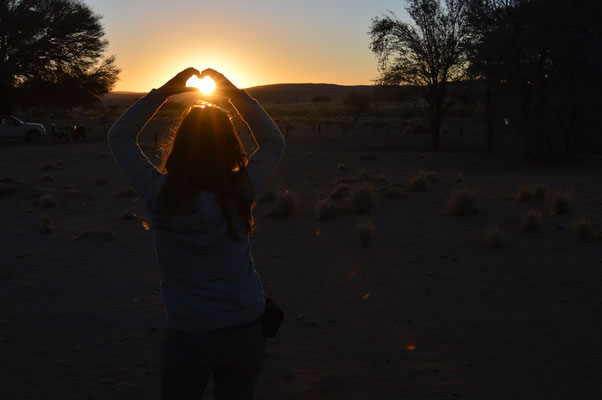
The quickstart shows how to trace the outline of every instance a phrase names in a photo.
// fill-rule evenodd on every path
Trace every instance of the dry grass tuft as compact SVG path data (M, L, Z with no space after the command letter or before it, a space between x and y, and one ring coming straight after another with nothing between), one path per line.
M48 193L45 193L45 194L41 196L39 200L39 204L41 207L48 208L52 208L56 207L57 201L55 197Z
M76 236L76 240L115 240L115 235L110 227L96 227L87 230L77 237Z
M104 185L109 184L109 181L106 179L102 177L96 177L95 179L94 177L93 183L99 185Z
M359 173L358 178L357 178L360 183L369 182L373 182L376 178L374 175L372 171L363 170Z
M13 194L15 191L14 187L11 185L6 183L0 182L0 196L7 196Z
M365 247L369 247L371 239L372 239L374 231L374 225L373 218L365 217L360 219L357 225L357 231L358 237L364 246Z
M45 162L41 169L44 170L51 170L55 169L58 164L54 161L49 160Z
M119 198L134 198L138 196L136 192L132 189L124 189L126 190L122 190L117 196Z
M524 202L532 201L534 197L533 191L532 189L529 185L523 184L519 189L517 195L515 199L517 201L526 201Z
M576 220L575 219L573 226L576 234L579 239L584 240L590 240L596 237L597 233L593 226L591 220L585 217L582 217Z
M317 200L314 206L314 213L316 217L319 221L330 219L335 217L339 215L342 211L341 206L337 205L333 200L327 198L318 200Z
M480 210L479 209L475 192L469 190L463 189L453 189L448 198L447 205L447 210L451 215L460 216L472 215L479 214Z
M48 174L44 174L40 179L40 181L45 182L55 182L55 178L52 175Z
M483 245L488 248L495 249L499 249L504 247L504 236L502 231L496 223L488 228L485 232L483 240Z
M356 214L361 215L365 215L371 213L373 209L375 204L374 196L374 188L372 185L364 184L354 188L350 194L350 205L352 209Z
M542 213L536 210L529 210L524 212L521 218L520 227L523 232L536 232L541 230L542 224Z
M572 201L572 193L565 191L561 192L556 192L552 199L552 209L551 214L556 215L569 214L571 209Z
M265 217L276 218L288 218L292 217L297 206L298 202L298 198L297 194L287 189L284 189L277 194L276 199L271 211Z
M533 193L536 198L544 199L546 198L548 193L548 189L546 185L542 183L536 183L533 189Z
M43 213L40 218L40 224L45 233L53 233L55 230L52 219L50 215L46 213Z

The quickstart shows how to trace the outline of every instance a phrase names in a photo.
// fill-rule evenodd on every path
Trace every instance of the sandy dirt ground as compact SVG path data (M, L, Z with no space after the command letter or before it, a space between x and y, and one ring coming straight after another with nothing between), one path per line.
M257 389L257 399L602 399L602 243L599 239L581 240L574 234L573 220L584 215L600 228L602 224L602 158L592 156L566 167L550 167L527 164L519 156L483 154L453 138L444 139L442 152L429 151L428 137L403 137L395 132L325 131L319 137L308 127L298 127L288 141L287 154L267 190L286 187L300 197L294 216L286 219L265 218L274 202L260 202L255 209L257 231L252 243L254 259L268 296L277 299L287 314L277 338L267 340L267 356ZM113 160L104 140L81 143L0 143L0 206L0 399L159 399L159 353L166 317L159 288L160 274L155 259L151 234L142 227L143 210L138 199L127 195L128 186ZM357 216L348 214L319 222L314 215L314 202L333 192L337 178L355 178L365 169L385 178L374 183L376 189L397 182L395 197L377 191L373 214L374 232L369 248L362 245L356 232ZM550 215L551 198L514 201L521 182L545 184L550 192L569 189L574 196L569 215ZM476 191L480 214L467 216L450 216L445 207L450 192L461 185ZM435 172L438 180L425 192L413 191L408 181L422 169ZM543 213L540 232L522 232L520 218L527 208ZM504 234L504 248L492 249L482 246L485 229L497 223ZM40 224L45 213L52 218L50 233ZM463 173L463 183L455 183L456 173Z

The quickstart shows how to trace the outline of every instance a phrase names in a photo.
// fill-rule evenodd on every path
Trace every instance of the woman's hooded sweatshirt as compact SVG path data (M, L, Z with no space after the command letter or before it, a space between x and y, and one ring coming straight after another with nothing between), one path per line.
M254 265L247 233L241 231L242 240L236 241L231 236L216 195L210 192L200 191L196 199L196 210L192 215L169 217L167 222L158 205L165 178L146 157L137 143L137 136L167 99L160 91L155 89L134 104L117 120L108 133L108 141L114 157L127 179L143 201L146 212L153 228L156 257L162 273L161 290L166 305L169 327L181 331L210 330L241 325L260 318L264 311L265 301L260 279ZM285 149L285 142L278 128L261 106L243 90L229 100L249 128L259 148L251 156L246 171L253 190L253 199L261 191L282 157Z

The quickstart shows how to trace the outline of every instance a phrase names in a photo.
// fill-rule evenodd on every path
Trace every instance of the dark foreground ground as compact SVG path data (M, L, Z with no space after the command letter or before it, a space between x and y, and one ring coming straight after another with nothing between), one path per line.
M392 141L387 135L327 134L319 138L299 128L289 141L286 157L270 184L272 190L285 185L301 198L292 219L265 219L274 202L260 202L256 208L257 234L252 240L255 261L267 294L280 302L288 316L277 338L267 341L268 353L256 395L260 399L595 399L602 397L602 294L602 243L599 239L579 240L572 229L575 218L586 215L598 228L602 223L602 187L600 158L590 158L568 167L542 167L526 164L515 156L495 156L464 150L429 152L426 137ZM73 144L1 144L0 168L6 190L0 198L0 399L158 399L160 342L166 325L151 234L143 229L140 218L120 219L126 209L142 216L142 208L135 198L118 196L127 186L103 141ZM332 191L336 178L357 176L363 170L371 170L401 188L395 197L377 192L371 247L363 248L356 234L357 217L350 214L319 222L314 215L314 201ZM574 195L570 215L550 216L551 198L514 202L520 182L544 183L550 191L569 189ZM452 216L444 211L450 190L461 185L477 191L480 214L462 217ZM526 208L543 212L541 232L521 232L518 221ZM436 172L438 180L425 192L412 191L407 182L421 169ZM495 222L504 232L505 247L496 251L481 245L485 230ZM39 222L44 212L51 216L54 233L45 233ZM54 207L44 208L39 201L46 192L56 200ZM105 234L77 240L82 233L100 227ZM454 183L457 172L464 173L464 183ZM42 170L48 160L54 161L54 168ZM348 169L336 169L343 162Z

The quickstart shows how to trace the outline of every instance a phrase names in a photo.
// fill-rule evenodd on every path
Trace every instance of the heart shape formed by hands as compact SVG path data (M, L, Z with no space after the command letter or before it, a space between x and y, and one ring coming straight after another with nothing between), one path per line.
M190 78L186 83L186 87L194 87L200 90L204 94L210 94L215 90L216 86L215 82L209 76L205 76L203 79L199 79L196 75Z

